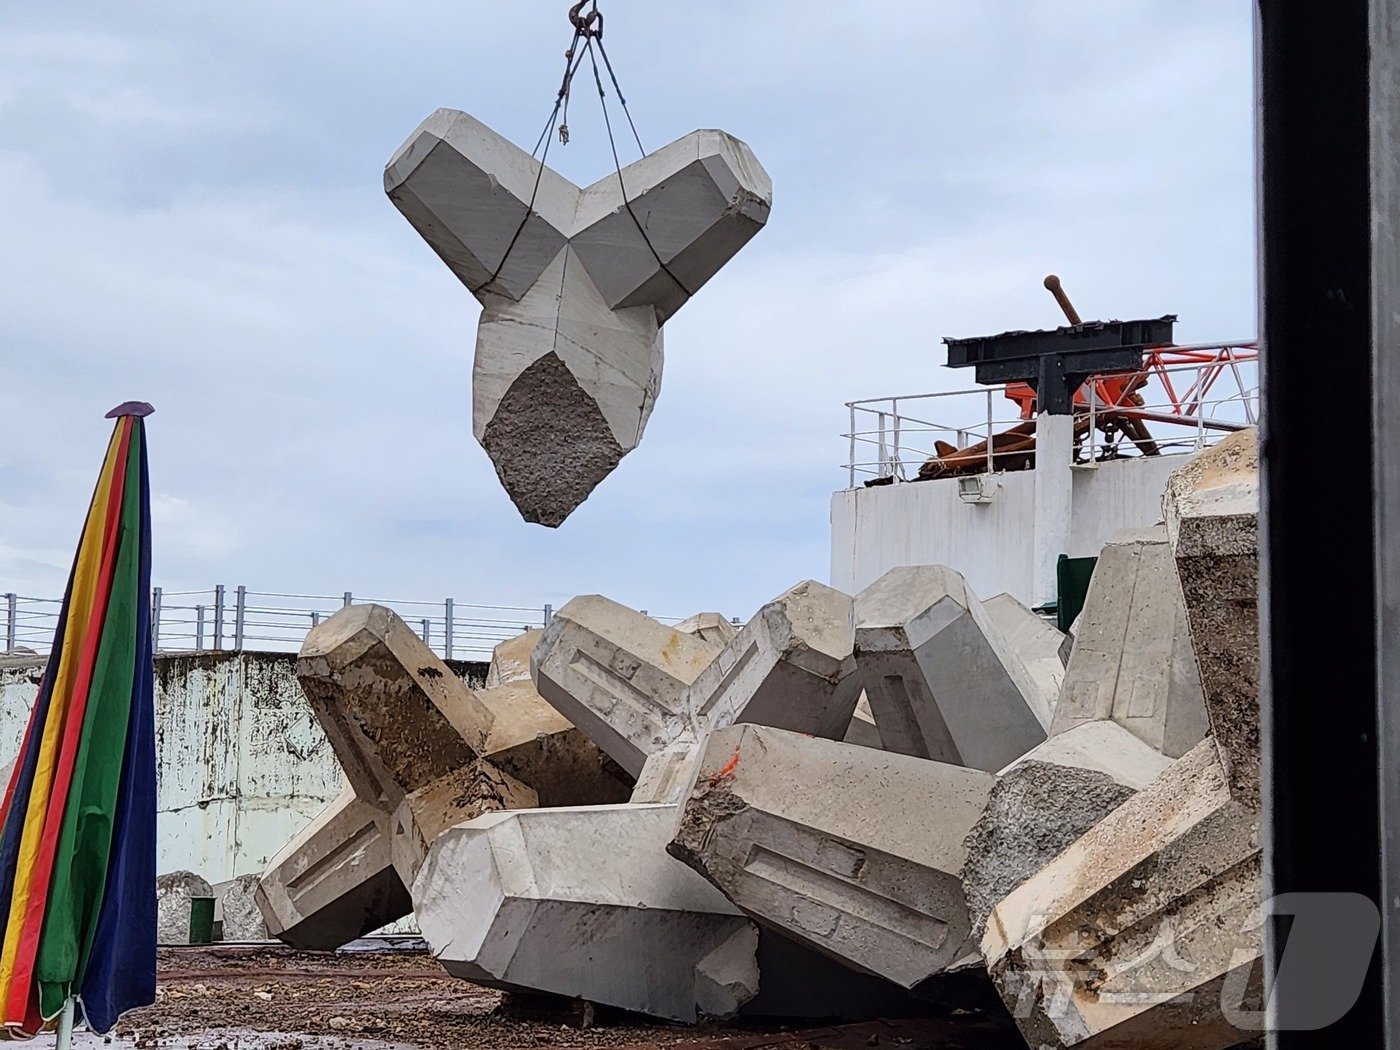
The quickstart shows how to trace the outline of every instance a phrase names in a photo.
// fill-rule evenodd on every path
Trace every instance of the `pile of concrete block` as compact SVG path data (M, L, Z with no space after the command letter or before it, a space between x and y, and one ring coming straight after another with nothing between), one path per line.
M309 635L298 666L302 684L345 767L350 790L276 859L257 890L269 931L290 943L328 947L413 910L423 935L449 973L496 988L573 997L683 1022L743 1015L862 1016L911 1010L958 974L991 982L1031 1047L1232 1047L1254 1036L1231 1023L1258 1007L1260 942L1248 918L1259 902L1255 462L1250 432L1205 451L1172 476L1161 526L1115 536L1099 560L1071 646L1046 620L1005 594L985 602L948 566L897 567L853 597L809 580L783 592L741 627L706 613L672 627L596 594L570 600L542 631L498 648L486 691L467 691L388 609L348 608Z

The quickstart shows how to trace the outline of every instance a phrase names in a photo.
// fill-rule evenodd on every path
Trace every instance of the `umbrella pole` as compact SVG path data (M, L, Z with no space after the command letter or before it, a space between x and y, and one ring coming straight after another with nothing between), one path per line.
M66 1000L59 1019L56 1037L56 1050L71 1050L75 1013L75 999L70 996Z

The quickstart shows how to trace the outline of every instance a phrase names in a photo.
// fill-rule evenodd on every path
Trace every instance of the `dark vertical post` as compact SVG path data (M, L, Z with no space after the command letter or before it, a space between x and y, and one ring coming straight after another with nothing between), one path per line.
M1260 0L1258 10L1261 298L1263 401L1261 542L1262 724L1267 893L1352 891L1380 900L1374 544L1372 508L1370 177L1369 22L1364 0ZM1375 957L1362 996L1346 1017L1321 1031L1280 1031L1269 1037L1273 1047L1382 1047L1381 969ZM1285 932L1274 925L1267 954L1276 962ZM1280 1003L1305 993L1273 986Z
M1374 380L1376 573L1379 661L1378 669L1380 774L1381 780L1383 960L1387 1045L1400 1045L1400 705L1400 536L1400 252L1397 248L1395 218L1400 205L1400 29L1400 1L1372 0L1371 117L1372 304Z

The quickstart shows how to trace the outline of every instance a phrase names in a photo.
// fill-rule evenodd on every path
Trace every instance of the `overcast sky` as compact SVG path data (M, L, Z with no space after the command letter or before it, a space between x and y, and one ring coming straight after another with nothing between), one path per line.
M470 431L470 375L478 305L383 196L381 168L403 139L436 107L462 108L529 149L550 110L569 34L565 2L305 0L231 3L10 0L0 13L0 593L60 594L110 426L101 415L123 399L149 399L157 583L172 589L243 583L256 590L360 594L533 606L595 591L666 616L713 608L740 617L802 578L828 578L829 494L844 485L846 400L969 386L970 375L943 368L940 337L1054 325L1060 318L1040 279L1057 271L1085 317L1179 315L1178 342L1234 339L1254 335L1251 37L1246 0L988 0L978 3L691 0L603 0L608 48L648 149L700 127L720 127L747 141L774 179L770 224L667 325L664 387L643 442L557 532L522 522ZM570 110L571 144L551 148L550 165L584 185L612 166L595 98L580 89Z

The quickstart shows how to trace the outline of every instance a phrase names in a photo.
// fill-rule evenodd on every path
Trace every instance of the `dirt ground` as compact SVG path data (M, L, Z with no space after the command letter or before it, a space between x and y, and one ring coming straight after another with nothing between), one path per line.
M675 1048L679 1050L764 1050L768 1048L817 1048L823 1050L887 1047L903 1050L1015 1050L1025 1045L1001 1024L974 1014L931 1019L877 1021L854 1024L713 1024L692 1028L662 1024L638 1016L603 1013L585 1017L580 1004L519 999L448 977L424 951L321 954L262 946L160 950L157 1004L126 1016L109 1038L80 1033L75 1045L115 1050L178 1047L194 1050L380 1050L456 1048Z

